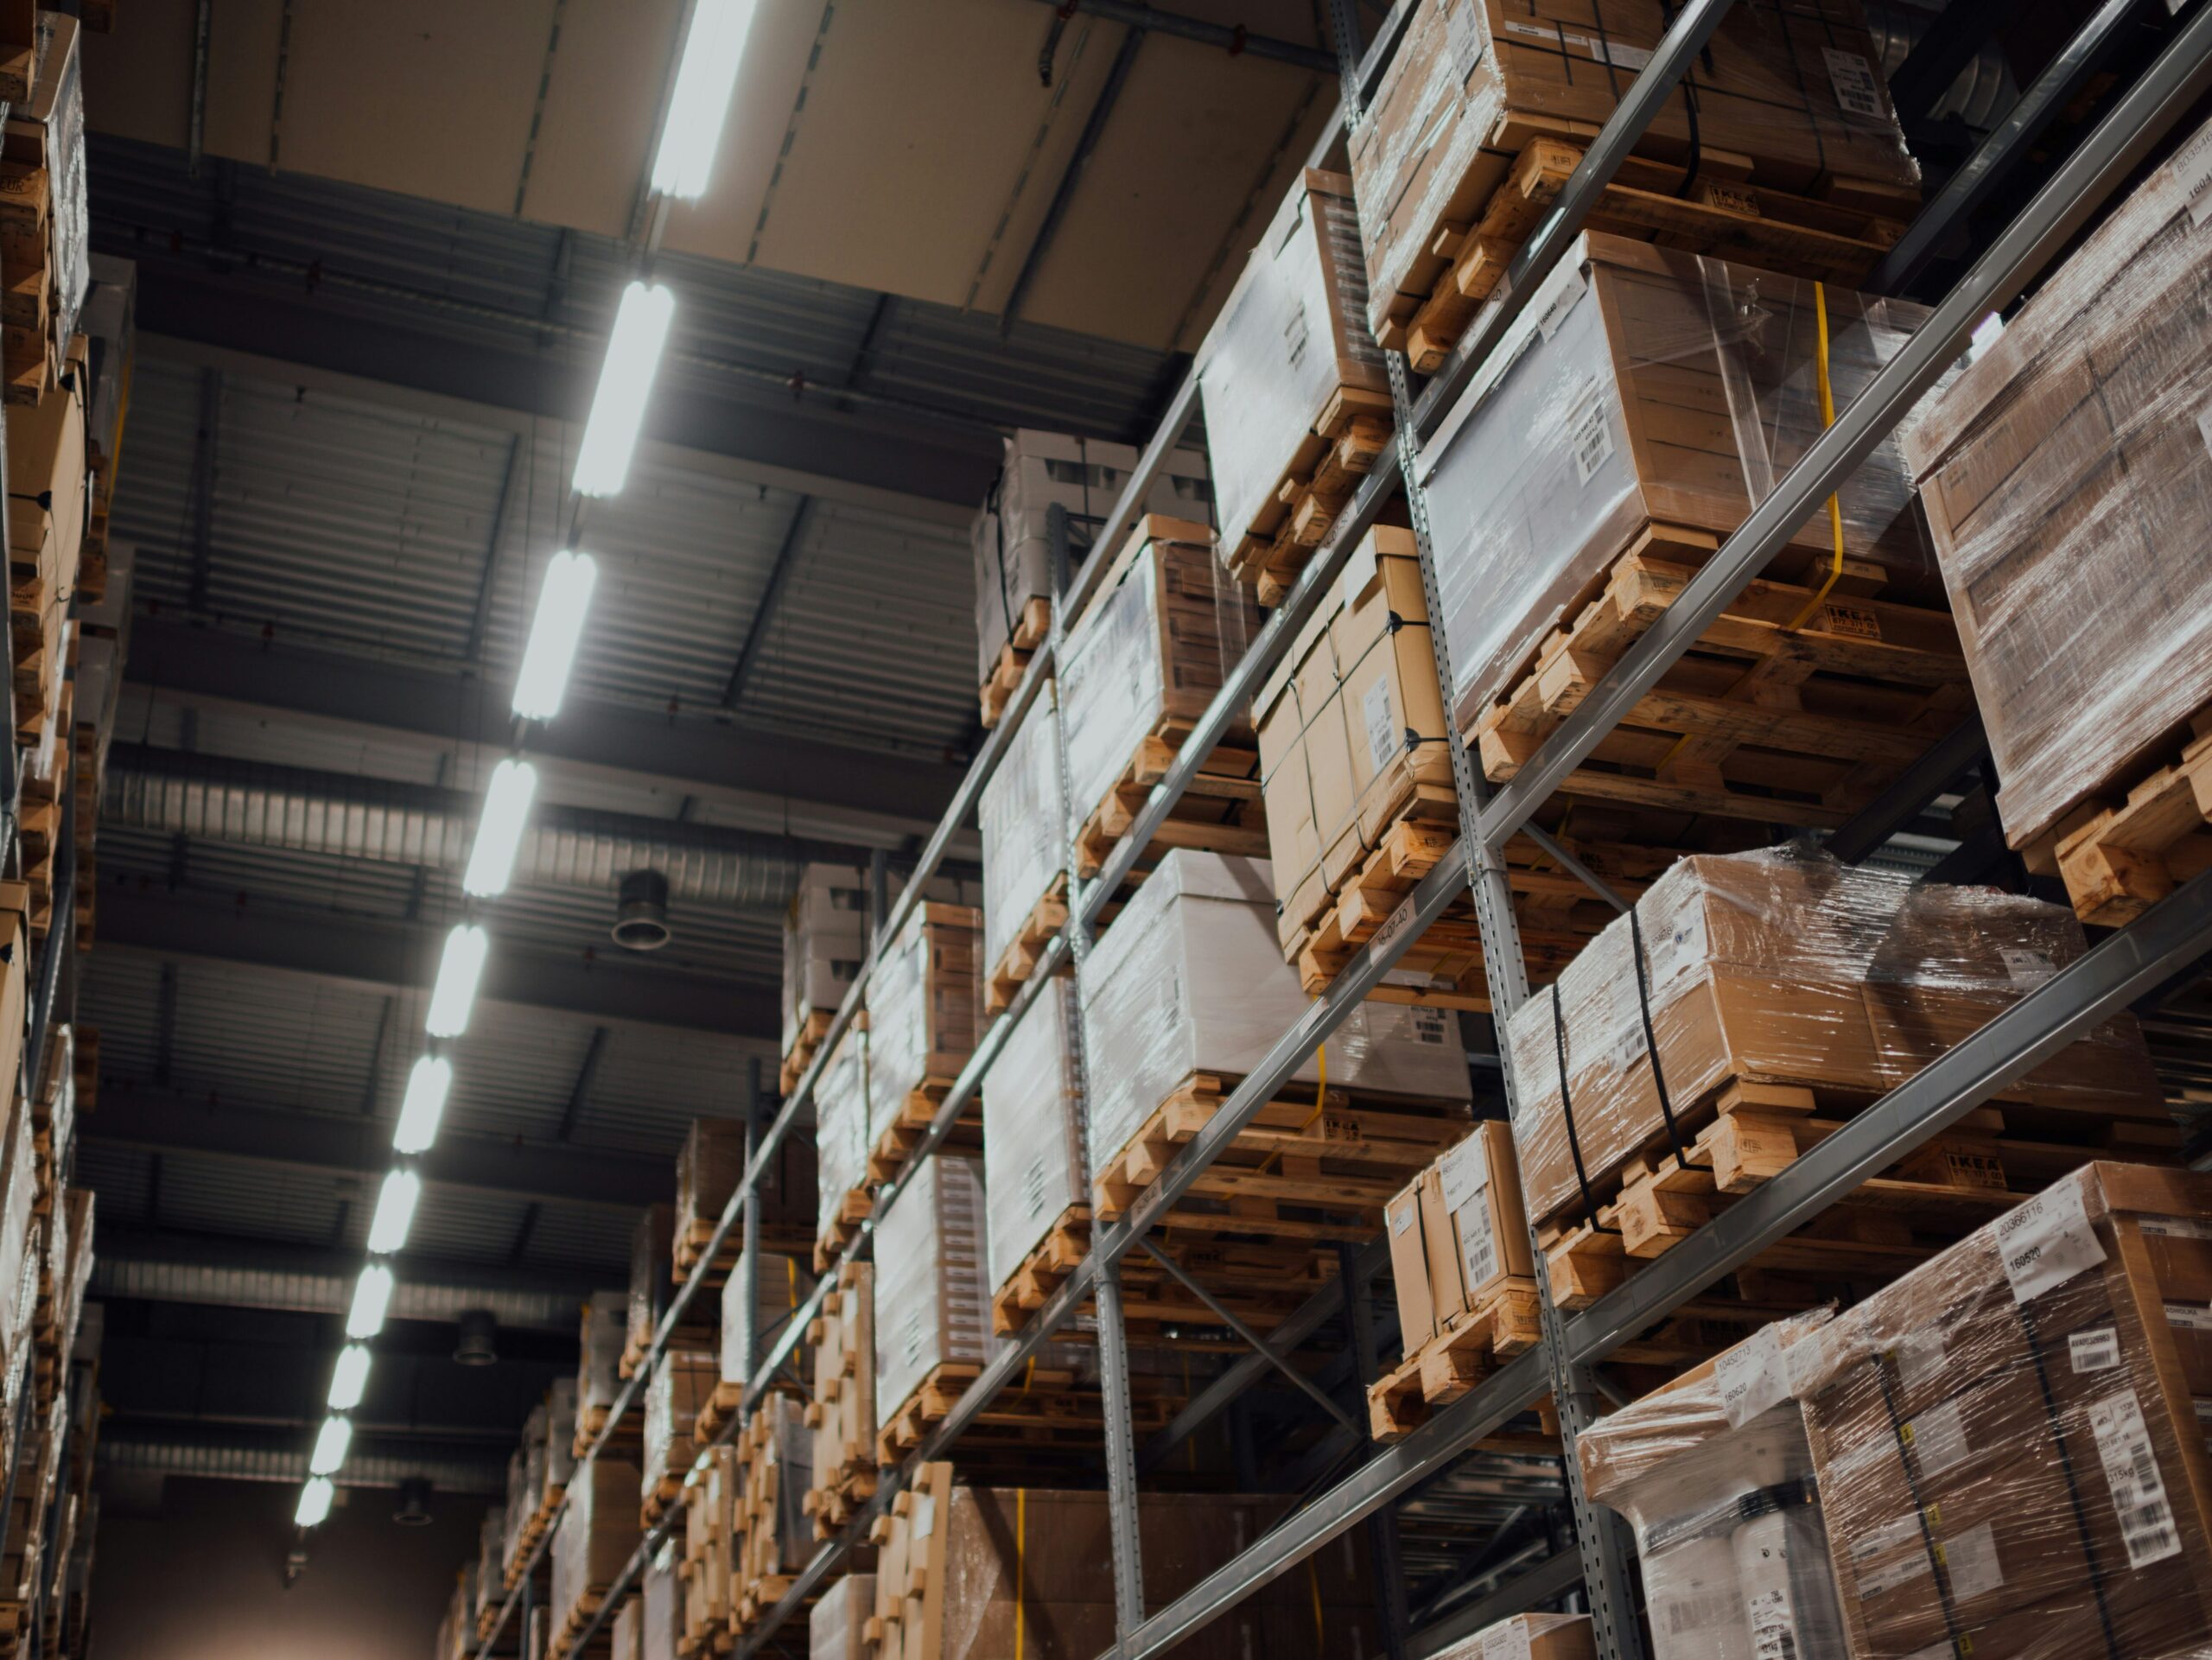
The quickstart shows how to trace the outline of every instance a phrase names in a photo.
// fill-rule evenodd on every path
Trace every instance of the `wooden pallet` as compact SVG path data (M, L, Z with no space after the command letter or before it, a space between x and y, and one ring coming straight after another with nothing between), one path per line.
M997 660L979 689L981 722L986 729L995 727L1020 684L1034 651L1050 633L1051 601L1045 596L1033 596L1024 603L1008 641L1001 646Z
M868 1173L872 1185L893 1180L906 1167L956 1080L953 1075L932 1076L906 1095L892 1120L885 1127L868 1154ZM979 1153L982 1143L982 1103L980 1092L969 1100L944 1145ZM960 1058L932 1056L931 1065Z
M582 1459L607 1428L610 1410L603 1405L579 1409L577 1428L571 1444L572 1455ZM642 1446L641 1415L635 1412L627 1414L617 1425L607 1449L611 1453L625 1448L633 1448Z
M1002 1390L977 1416L961 1438L961 1447L988 1447L994 1454L1028 1453L1054 1458L1069 1449L1096 1450L1103 1428L1103 1396L1080 1387L1074 1371L1038 1367L1027 1371L1019 1384ZM885 1420L878 1434L876 1453L880 1464L897 1464L909 1455L944 1418L982 1369L973 1364L946 1362L937 1366ZM1160 1380L1142 1377L1132 1378L1131 1414L1139 1434L1165 1427L1179 1403L1172 1393L1151 1386Z
M1818 588L1764 579L1752 582L1560 787L1569 794L1675 811L1828 829L1842 824L1952 728L1973 703L1955 624L1943 610L1866 596L1868 568L1847 566L1847 581L1815 607L1802 627L1790 626L1818 595ZM1601 592L1547 639L1526 673L1476 722L1484 774L1499 784L1513 779L1605 674L1675 601L1722 539L1708 532L1649 524L1610 568Z
M1077 1204L1068 1206L1048 1229L1044 1238L992 1296L993 1331L1003 1334L1020 1331L1073 1271L1088 1250L1091 1232L1091 1212L1088 1205Z
M2177 760L2151 770L2115 804L2093 798L2063 818L2031 862L2046 867L2054 862L2077 914L2084 922L2116 926L2133 919L2193 876L2212 867L2212 707L2196 716Z
M650 1532L672 1508L683 1500L684 1486L681 1474L664 1474L642 1495L640 1511L641 1530Z
M1883 1173L1864 1183L1813 1223L1762 1254L1755 1266L1768 1277L1884 1284L2092 1157L2161 1161L2177 1156L2181 1133L2174 1124L2081 1114L2081 1143L2061 1143L2012 1130L2012 1104L2000 1101L1986 1105ZM1622 1167L1617 1196L1600 1203L1594 1219L1559 1218L1538 1226L1553 1298L1562 1310L1582 1309L1796 1161L1874 1095L1737 1080L1721 1085L1716 1097L1677 1114L1686 1130L1709 1110L1717 1114L1695 1130L1681 1164L1669 1152L1649 1151ZM2052 1116L2028 1106L2023 1113L2047 1137Z
M875 1453L873 1263L859 1262L841 1266L835 1288L824 1295L820 1312L804 1334L811 1394L804 1421L814 1435L810 1485L802 1504L820 1538L834 1537L874 1494L878 1477Z
M1259 812L1261 796L1256 749L1217 745L1152 838L1149 849L1192 849L1264 859L1269 850ZM1154 786L1165 777L1192 727L1190 722L1166 716L1141 741L1116 780L1084 818L1076 838L1077 875L1086 881L1098 873L1132 825Z
M1066 875L1064 871L1055 875L1046 893L1039 898L988 975L984 985L983 1005L986 1014L995 1015L1005 1009L1033 974L1039 957L1052 938L1064 927L1067 918Z
M809 1011L779 1065L779 1094L790 1095L811 1062L835 1015L835 1010L816 1008Z
M1539 1293L1534 1279L1510 1275L1478 1309L1464 1313L1444 1332L1436 1334L1368 1390L1371 1437L1382 1444L1401 1439L1425 1421L1431 1412L1464 1397L1496 1368L1541 1341Z
M1390 448L1395 423L1389 393L1340 385L1328 399L1314 425L1288 461L1269 501L1224 563L1231 575L1253 588L1262 606L1276 606L1368 475Z
M1688 195L1678 194L1687 177L1683 168L1645 156L1629 156L1586 219L1586 227L1696 253L1723 254L1776 272L1856 286L1900 238L1918 202L1892 185L1838 176L1828 182L1825 200L1770 188L1748 176L1758 166L1751 157L1734 157L1736 176L1727 176L1731 159L1709 151L1700 157L1699 177ZM1426 296L1400 294L1379 339L1386 348L1404 350L1414 371L1427 375L1440 369L1521 249L1548 214L1586 148L1586 140L1562 133L1531 137L1473 224L1437 226L1427 245L1448 263ZM1525 134L1537 124L1518 117L1514 126ZM1854 200L1872 201L1877 211L1849 205Z
M744 1384L725 1380L720 1381L696 1415L693 1431L694 1444L702 1447L711 1445L720 1438L725 1428L734 1421L742 1398Z
M858 1236L861 1224L872 1214L874 1187L871 1183L849 1190L820 1219L817 1235L812 1251L812 1267L817 1275L826 1272L835 1263L841 1261Z
M581 1650L577 1645L583 1632L599 1613L607 1598L606 1587L583 1592L560 1623L549 1646L549 1652L555 1656L606 1650L612 1645L611 1621L601 1625L590 1646Z

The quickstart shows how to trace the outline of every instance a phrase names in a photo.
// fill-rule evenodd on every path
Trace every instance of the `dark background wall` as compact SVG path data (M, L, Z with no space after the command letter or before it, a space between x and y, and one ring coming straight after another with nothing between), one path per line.
M292 1485L169 1479L153 1510L118 1491L105 1498L97 1542L92 1596L92 1651L106 1660L429 1660L458 1567L474 1555L486 1498L432 1498L432 1525L403 1528L391 1521L396 1494L375 1489L353 1490L315 1540L305 1573L288 1591L282 1573L296 1491Z

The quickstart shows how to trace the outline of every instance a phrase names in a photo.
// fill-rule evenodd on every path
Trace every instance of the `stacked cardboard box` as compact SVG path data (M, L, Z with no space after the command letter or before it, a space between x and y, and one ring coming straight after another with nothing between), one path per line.
M93 478L78 588L80 598L96 602L105 595L107 577L110 512L118 470L135 357L136 266L132 261L92 253L88 261L89 283L78 327L88 341L90 387L87 406L88 451Z
M1259 241L1197 355L1224 561L1245 582L1268 585L1262 601L1291 579L1388 444L1392 423L1388 373L1364 320L1369 301L1351 178L1309 169L1300 176Z
M1074 1059L1080 1018L1072 980L1063 976L1044 989L1005 1040L992 1070L983 1109L983 1165L989 1284L994 1292L994 1322L998 1330L1010 1330L1019 1324L1002 1294L1018 1272L1055 1229L1076 1223L1090 1196L1084 1152L1082 1079Z
M1054 682L1049 681L981 794L977 815L983 865L982 957L986 973L984 1008L993 1014L1006 1005L1029 975L1037 952L1065 910L1049 896L1064 894L1069 843Z
M675 1660L679 1653L683 1612L683 1588L677 1575L677 1545L672 1539L663 1545L647 1565L641 1597L642 1616L639 1624L640 1660Z
M1427 1169L1386 1208L1386 1223L1403 1352L1415 1358L1433 1338L1451 1333L1459 1321L1484 1309L1497 1294L1516 1281L1532 1286L1533 1267L1510 1124L1486 1120Z
M489 1637L491 1626L503 1602L505 1587L503 1557L505 1516L505 1506L494 1506L487 1511L480 1529L480 1549L473 1570L474 1601L472 1618L479 1641Z
M985 724L995 722L991 693L1012 658L1013 680L1047 627L1053 585L1049 536L1049 512L1057 505L1067 515L1072 564L1080 564L1135 469L1140 455L1134 446L1027 429L1005 439L1003 470L971 527L979 677L985 689ZM1170 452L1141 506L1146 512L1202 521L1208 520L1210 496L1205 459L1192 451ZM1001 690L997 708L1014 688L1010 682Z
M741 1453L727 1445L709 1453L705 1478L685 1488L681 1558L676 1574L681 1586L681 1652L709 1652L731 1625L734 1606L735 1558L739 1542L735 1530L741 1485Z
M2212 126L2204 127L2128 198L1942 395L1922 405L1904 433L1904 451L1918 480L2000 780L1996 800L2010 843L2055 853L2086 918L2121 922L2202 865L2204 817L2188 784L2205 770L2205 709L2212 703L2212 564L2200 555L2212 465L2200 423L2212 397L2212 330L2205 307L2212 230L2202 198L2212 173ZM2179 757L2171 785L2150 793L2137 788L2145 774ZM2139 798L2120 824L2098 819L2133 791Z
M876 1575L849 1573L831 1583L810 1615L808 1660L865 1660L874 1652L874 1645L867 1640L867 1625L874 1612L876 1592Z
M584 1304L581 1319L579 1366L572 1448L581 1457L606 1423L621 1385L623 1352L628 1332L628 1297L626 1292L602 1291L594 1293Z
M754 1294L749 1301L743 1293L748 1277L741 1254L721 1290L719 1342L719 1377L725 1389L717 1396L718 1402L732 1389L742 1389L750 1380L750 1367L760 1367L799 1307L813 1290L813 1277L795 1255L763 1251L754 1281Z
M743 1466L732 1514L737 1553L734 1570L734 1598L739 1630L747 1628L788 1591L790 1580L812 1555L817 1546L804 1508L805 1495L812 1485L811 1439L804 1423L805 1406L792 1396L775 1395L766 1397L745 1427L738 1450Z
M980 1030L980 913L968 906L925 901L914 908L895 938L887 943L870 982L867 1066L868 1130L871 1175L884 1180L895 1173L909 1146L928 1127L943 1093L972 1053Z
M966 1368L969 1377L985 1362L992 1339L985 1269L985 1215L982 1186L971 1160L941 1154L918 1164L898 1205L887 1213L877 1237L874 1280L874 1409L880 1433L929 1377L944 1367Z
M582 1630L641 1540L637 1498L639 1487L639 1466L601 1457L581 1467L569 1491L553 1545L550 1609L556 1637Z
M541 1495L541 1513L547 1514L562 1501L575 1466L575 1436L578 1383L575 1377L556 1378L550 1388L545 1405L543 1482Z
M1438 1653L1433 1660L1595 1660L1596 1650L1588 1615L1527 1613L1512 1616Z
M614 1616L610 1627L612 1660L641 1660L643 1609L641 1597L633 1595L626 1598Z
M1607 0L1601 10L1571 0L1422 0L1412 17L1350 147L1365 258L1367 319L1377 340L1412 353L1417 370L1429 372L1528 233L1544 198L1530 202L1525 222L1503 223L1484 214L1533 143L1549 138L1561 153L1552 168L1570 168L1607 120L1675 17L1665 0ZM1892 111L1858 0L1747 0L1732 10L1640 141L1621 182L1729 211L1743 232L1758 232L1764 186L1909 219L1916 203L1918 176ZM1423 304L1447 285L1458 302L1445 321ZM1729 217L1700 217L1707 239L1727 237ZM1644 233L1685 229L1677 219L1642 225ZM1834 233L1837 214L1819 228Z
M1915 887L1904 878L1793 849L1683 859L1546 988L1516 1011L1508 1032L1520 1095L1519 1154L1529 1211L1538 1223L1586 1209L1575 1164L1602 1203L1638 1154L1669 1148L1660 1083L1686 1141L1701 1134L1727 1084L1785 1085L1812 1093L1800 1103L1769 1095L1769 1118L1752 1103L1714 1126L1738 1140L1704 1142L1704 1157L1739 1163L1752 1183L1796 1155L1788 1125L1806 1121L1816 1105L1842 1110L1885 1093L2084 950L2078 924L2064 908L1990 890ZM2171 1125L2133 1016L2116 1015L2003 1092L2012 1131L2082 1145L2171 1145ZM1758 1138L1780 1135L1779 1154Z
M653 1365L644 1396L640 1489L645 1511L655 1517L676 1498L694 1457L696 1424L701 1409L710 1400L719 1379L719 1357L714 1351L671 1348Z
M814 1047L859 973L868 948L871 900L868 872L858 867L812 863L806 866L785 915L783 937L782 1091L788 1093L812 1056Z
M741 1121L721 1118L693 1118L676 1167L677 1189L671 1248L674 1276L681 1281L702 1256L728 1204L743 1178L746 1167L746 1130ZM734 1240L726 1246L726 1251L736 1249Z
M37 823L27 810L25 828L41 839L25 853L48 871L60 829L60 797L72 787L71 744L73 722L66 670L74 633L68 613L78 576L86 526L87 464L82 340L70 345L71 375L33 402L10 404L6 421L10 489L7 509L17 746L33 748L26 786L39 802Z
M858 1025L845 1031L830 1052L815 1090L817 1205L817 1238L814 1257L816 1270L822 1271L849 1240L869 1212L871 1184L868 1171L869 1108L869 1034Z
M542 1401L526 1419L520 1443L511 1455L507 1469L507 1496L502 1546L502 1573L505 1582L512 1585L519 1576L542 1531L536 1525L543 1501L547 1461L547 1408Z
M2086 1167L1838 1318L1789 1373L1804 1413L1851 1654L1886 1657L1955 1650L1983 1660L2050 1660L2088 1654L2160 1655L2199 1652L2212 1641L2212 1473L2203 1441L2202 1403L2212 1397L2212 1355L2202 1313L2212 1296L2212 1181L2188 1172L2098 1162Z
M79 22L61 12L41 10L37 13L35 82L26 102L11 105L0 140L0 266L4 266L4 288L0 289L0 347L4 347L5 401L10 404L35 403L50 392L65 372L64 351L75 333L88 282L89 220L86 203L85 136Z
M804 1420L814 1436L810 1457L813 1484L804 1504L818 1538L832 1537L876 1490L876 1445L874 1263L849 1262L839 1267L836 1288L827 1294L807 1335L811 1396Z
M1599 1420L1576 1440L1588 1497L1624 1514L1636 1531L1656 1660L1706 1660L1712 1655L1788 1655L1797 1660L1843 1660L1847 1652L1803 1417L1788 1387L1792 1366L1803 1364L1828 1313L1818 1310L1775 1324L1665 1386Z

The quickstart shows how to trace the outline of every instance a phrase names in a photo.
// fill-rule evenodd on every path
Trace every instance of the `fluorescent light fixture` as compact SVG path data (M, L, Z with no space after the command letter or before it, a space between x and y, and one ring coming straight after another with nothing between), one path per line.
M493 771L486 796L471 855L462 881L465 892L476 898L491 898L504 893L510 881L534 798L537 773L527 760L511 758L501 760Z
M302 1488L296 1511L296 1524L302 1529L311 1529L319 1525L327 1518L334 1497L334 1483L326 1477L317 1477L307 1482Z
M327 1477L335 1473L343 1464L350 1445L352 1426L349 1419L340 1415L333 1415L326 1419L321 1426L311 1453L309 1468L312 1475Z
M435 1139L452 1078L451 1064L442 1057L426 1056L418 1059L411 1069L393 1140L394 1149L403 1154L414 1154L426 1151Z
M361 1271L346 1320L346 1335L352 1339L365 1340L375 1337L381 1331L393 1287L393 1277L388 1267L373 1263Z
M672 317L675 296L667 286L633 281L626 288L609 341L601 378L579 448L574 485L585 496L611 497L623 489Z
M348 1345L341 1351L335 1365L327 1403L333 1412L348 1411L358 1406L364 1396L371 1364L370 1350L358 1342Z
M651 181L654 192L689 201L704 194L756 8L755 0L698 0L686 38Z
M590 554L571 550L555 554L547 569L517 680L512 703L513 713L531 721L550 721L558 714L595 586L596 565Z
M467 1027L488 949L488 935L481 926L467 923L455 925L446 938L426 1020L426 1030L432 1038L450 1039L462 1035Z
M385 1255L396 1252L404 1245L420 1193L422 1181L413 1171L393 1170L385 1177L369 1232L367 1249L372 1254Z

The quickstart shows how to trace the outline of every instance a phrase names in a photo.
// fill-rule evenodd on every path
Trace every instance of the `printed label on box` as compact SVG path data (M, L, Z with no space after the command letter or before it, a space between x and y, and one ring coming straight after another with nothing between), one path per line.
M2164 1216L2144 1216L2139 1222L2140 1231L2146 1236L2212 1241L2212 1224L2196 1218Z
M2170 163L2188 207L2192 226L2201 228L2212 215L2212 127L2201 130L2177 153Z
M1394 1205L1388 1213L1393 1235L1402 1237L1412 1229L1417 1218L1418 1205L1409 1202L1401 1205Z
M2028 948L2000 948L2000 955L2009 980L2014 983L2028 986L2038 985L2056 972L2056 964L2048 954Z
M2105 1261L2105 1252L2089 1224L2079 1182L2069 1180L2013 1209L1997 1222L1997 1233L2005 1272L2017 1302L2024 1303Z
M1532 1650L1530 1636L1526 1620L1514 1619L1484 1633L1479 1660L1531 1660Z
M2120 1345L2116 1326L2105 1326L2072 1334L2069 1340L2072 1370L2078 1374L2112 1369L2120 1364Z
M1592 40L1592 58L1634 73L1641 73L1650 62L1654 55L1653 50L1621 41L1607 40Z
M1602 394L1594 387L1588 396L1588 404L1577 414L1569 429L1569 446L1573 455L1580 484L1586 486L1615 452L1606 402Z
M1478 1206L1465 1213L1455 1213L1455 1224L1459 1233L1465 1290L1471 1294L1482 1289L1498 1271L1499 1256L1490 1229L1486 1208Z
M2170 1326L2179 1329L2196 1331L2212 1330L2212 1307L2199 1304L2167 1302L2164 1306Z
M1716 1359L1714 1374L1726 1421L1732 1428L1738 1428L1784 1398L1785 1391L1778 1332L1769 1326Z
M1393 716L1389 683L1387 676L1376 678L1365 694L1363 703L1363 722L1372 767L1380 773L1401 751L1399 734Z
M1984 1523L1942 1542L1938 1550L1947 1569L1954 1598L1960 1601L1974 1600L2001 1589L2005 1581L1992 1523Z
M1787 1592L1777 1587L1751 1595L1746 1601L1746 1616L1753 1638L1753 1660L1799 1660L1792 1612Z
M2091 1425L2112 1494L2131 1568L2139 1569L2180 1552L2180 1541L2138 1396L2131 1390L2091 1409Z
M1878 1596L1903 1587L1929 1572L1928 1558L1924 1552L1912 1551L1881 1566L1862 1572L1858 1588L1861 1597Z
M1482 1135L1478 1131L1446 1152L1440 1166L1440 1186L1446 1211L1455 1213L1482 1193L1489 1180L1486 1149Z
M1884 118L1883 105L1872 67L1863 54L1827 47L1822 52L1840 107L1844 112L1877 120Z
M1904 1427L1906 1439L1916 1453L1923 1477L1933 1477L1964 1460L1970 1450L1961 1401L1953 1400L1919 1415Z

